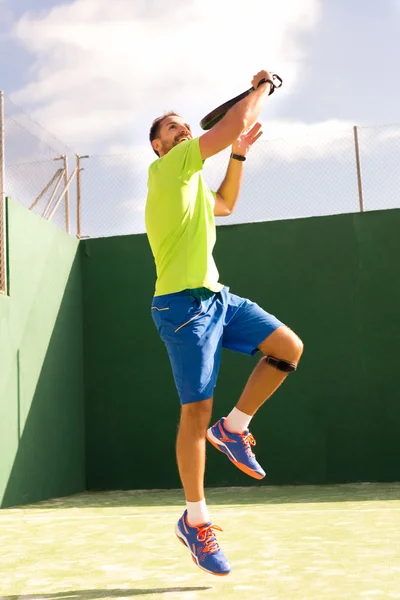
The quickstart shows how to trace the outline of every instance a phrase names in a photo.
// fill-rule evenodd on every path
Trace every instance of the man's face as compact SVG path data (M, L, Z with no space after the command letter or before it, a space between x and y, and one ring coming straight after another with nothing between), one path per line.
M183 141L192 139L192 134L189 126L181 117L175 116L171 116L164 119L161 124L159 132L159 137L153 141L153 148L159 152L160 156L167 154L174 146Z

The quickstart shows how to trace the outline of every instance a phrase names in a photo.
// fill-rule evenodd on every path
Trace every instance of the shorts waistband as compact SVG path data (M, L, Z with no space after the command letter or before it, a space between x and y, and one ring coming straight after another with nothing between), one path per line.
M159 296L157 298L175 297L184 296L189 296L194 297L198 300L205 300L210 298L217 293L204 287L199 288L187 289L181 291L168 294Z

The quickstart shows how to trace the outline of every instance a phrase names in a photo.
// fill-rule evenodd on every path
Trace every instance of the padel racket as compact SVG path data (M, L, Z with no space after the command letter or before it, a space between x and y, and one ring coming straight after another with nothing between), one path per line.
M200 127L204 130L209 130L224 117L230 108L254 91L254 87L251 88L242 93L219 106L206 115L200 122ZM272 74L272 84L269 96L275 91L275 88L281 87L283 82L281 78L277 74ZM265 83L268 79L262 79L258 85Z

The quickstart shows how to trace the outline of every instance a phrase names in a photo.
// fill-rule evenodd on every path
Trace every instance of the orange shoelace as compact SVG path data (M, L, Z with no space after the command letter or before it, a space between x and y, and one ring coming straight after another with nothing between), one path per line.
M200 542L205 542L203 550L204 553L216 553L219 549L219 545L215 536L213 529L218 530L222 532L223 530L219 526L211 525L207 525L209 526L199 528L197 536L197 540Z
M242 440L244 444L246 452L250 457L254 457L254 453L252 451L250 446L254 446L257 444L256 443L255 439L251 433L246 434L248 435L242 435Z

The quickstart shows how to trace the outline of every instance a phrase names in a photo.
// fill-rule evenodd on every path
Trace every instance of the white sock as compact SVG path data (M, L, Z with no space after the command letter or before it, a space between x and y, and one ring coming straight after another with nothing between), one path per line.
M248 429L252 417L239 410L235 407L224 421L224 425L227 429L233 433L241 433L247 429Z
M198 525L209 522L209 515L208 510L205 499L197 502L190 502L186 501L188 517L189 524L193 526Z

